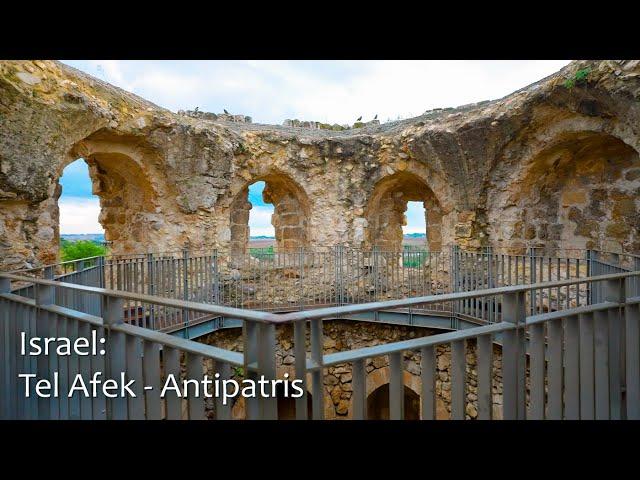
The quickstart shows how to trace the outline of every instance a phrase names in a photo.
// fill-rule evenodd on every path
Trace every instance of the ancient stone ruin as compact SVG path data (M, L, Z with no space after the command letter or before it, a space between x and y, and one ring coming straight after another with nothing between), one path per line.
M110 263L93 265L103 276L96 286L245 309L282 312L589 276L595 272L579 255L554 268L542 255L517 263L525 252L569 250L640 254L640 61L576 61L551 76L498 100L425 112L419 117L380 124L376 121L347 126L289 119L282 125L261 125L244 115L191 111L172 112L56 61L0 61L0 271L23 270L59 262L59 180L65 166L82 157L89 165L94 193L100 197L100 220L113 255ZM404 323L341 318L324 324L322 351L327 354L430 335L431 329L413 324ZM268 262L249 252L249 185L264 180L264 201L274 204L275 252ZM350 418L353 414L353 369L349 362L328 367L322 380L324 418ZM374 419L389 417L390 356L383 355L365 361L367 410ZM553 312L601 301L586 284L529 294L526 314ZM198 312L130 303L124 304L126 322L169 332ZM447 419L452 410L452 346L447 344L434 349L435 417ZM414 257L401 256L407 202L421 202L425 208L426 248ZM451 324L434 328L456 329L454 322L467 317L491 324L502 309L495 300L452 301L435 312L451 314ZM420 417L421 354L407 351L402 358L406 418ZM478 414L478 364L475 339L462 346L468 384L459 416L475 419ZM215 326L198 340L235 352L244 348L240 325ZM275 367L279 375L295 371L291 325L278 325ZM502 415L502 350L494 347L489 393L494 419ZM292 404L278 405L280 418L292 416ZM477 252L501 252L515 259L515 269L502 257ZM246 415L242 402L231 411L235 419ZM147 326L150 318L167 324ZM81 265L72 275L84 275ZM22 286L25 297L34 293Z
M640 251L638 203L640 182L639 133L640 64L636 61L573 62L558 73L499 100L428 112L416 118L342 131L254 124L247 117L233 118L196 112L176 114L55 61L2 61L0 71L0 266L6 270L56 261L58 249L58 180L66 164L83 157L90 166L94 192L101 198L101 222L115 253L177 250L187 244L200 250L241 251L247 249L247 186L258 180L266 181L268 200L274 203L278 250L333 245L399 247L406 201L425 202L429 248L435 251L454 243L470 248L490 246L516 252L530 246L595 248L636 253ZM576 72L588 72L585 78L575 82Z

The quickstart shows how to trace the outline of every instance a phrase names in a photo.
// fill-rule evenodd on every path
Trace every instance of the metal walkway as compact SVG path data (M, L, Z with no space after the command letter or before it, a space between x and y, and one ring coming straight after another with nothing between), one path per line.
M315 277L319 289L305 289L304 278L314 278L312 268L328 265L301 259L297 274L277 266L277 274L295 281L298 305L288 313L277 313L279 304L266 311L222 305L211 300L240 301L229 294L230 288L258 299L259 289L249 292L246 271L227 263L186 260L160 277L154 255L142 262L102 257L74 262L73 271L60 272L61 265L0 276L0 343L2 353L0 408L1 418L174 419L231 418L230 405L197 397L159 396L160 387L169 374L185 380L201 378L204 370L231 379L233 369L242 369L244 378L276 378L276 325L293 324L296 379L302 380L304 395L296 400L296 418L307 418L307 392L311 392L311 418L324 417L324 371L330 366L349 365L352 373L351 418L366 418L366 360L383 356L389 359L389 398L391 419L404 418L403 384L404 352L411 351L420 353L421 419L435 418L436 396L435 348L443 344L451 347L451 419L464 419L469 378L465 375L468 341L476 345L478 419L487 419L493 416L493 341L501 342L502 419L535 419L640 419L640 258L590 253L585 257L565 258L462 253L452 249L449 260L436 268L405 261L402 255L388 254L383 262L392 282L368 263L365 256L352 255L355 261L333 263L333 281L324 284ZM15 380L19 373L32 373L38 378L50 379L55 371L66 381L78 374L88 378L99 371L136 380L136 398L24 398ZM374 346L325 354L323 350L323 322L336 318L440 328L449 332ZM107 339L104 357L31 357L19 355L18 333L25 332L26 337L44 336L88 337L92 332ZM210 330L243 326L243 354L188 340ZM246 399L247 418L278 418L276 397ZM181 284L182 288L159 289L158 278ZM319 306L325 291L336 305ZM367 295L392 296L386 300L366 301ZM109 276L130 290L113 289ZM263 269L255 285L274 273ZM432 289L428 295L414 295L415 289ZM155 289L155 294L135 292L142 287ZM534 283L517 284L533 278Z

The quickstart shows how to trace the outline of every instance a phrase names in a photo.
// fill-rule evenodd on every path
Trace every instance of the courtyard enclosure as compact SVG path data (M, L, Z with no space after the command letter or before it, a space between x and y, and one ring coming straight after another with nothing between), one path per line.
M640 138L636 130L640 120L640 61L575 61L556 74L498 100L426 112L418 117L339 131L311 128L314 124L254 125L249 117L205 112L170 112L132 94L54 61L0 61L0 273L1 402L1 418L300 418L640 419L640 236ZM225 378L281 377L285 373L305 381L303 399L239 399L230 406L199 398L160 398L152 392L141 392L136 399L67 399L49 402L21 398L12 380L18 372L32 372L45 377L58 370L68 374L107 371L158 385L171 372L184 379L215 371ZM59 179L65 167L81 157L87 162L110 249L109 255L59 263ZM35 360L17 356L15 333L86 337L93 331L108 337L107 357ZM249 186L264 180L263 200L273 205L274 251L249 249ZM404 249L402 231L410 201L425 207L425 245Z

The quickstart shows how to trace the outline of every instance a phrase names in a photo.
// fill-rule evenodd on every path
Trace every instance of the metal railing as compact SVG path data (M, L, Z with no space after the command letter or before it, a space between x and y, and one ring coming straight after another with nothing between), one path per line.
M479 289L565 280L570 279L583 279L588 277L612 273L620 273L640 270L640 256L625 254L618 254L576 249L546 252L535 248L528 249L528 253L519 255L499 253L494 253L489 247L481 252L464 252L454 246L452 256L452 291L471 291ZM601 287L598 283L592 287L585 281L561 287L557 286L528 292L525 299L527 311L530 315L540 314L568 309L599 302L602 297ZM455 313L481 319L487 322L494 322L498 316L498 307L493 298L477 298L455 303L454 308ZM630 277L627 281L627 287L630 291L638 289L638 280Z
M445 293L450 291L450 254L423 250L384 251L379 249L366 250L350 249L339 245L333 248L280 253L253 248L250 254L222 256L216 251L208 253L189 251L107 256L14 272L28 277L54 279L79 284L210 304L220 304L237 308L279 312ZM187 326L205 320L207 316L164 306L156 306L135 300L127 300L124 305L126 322L147 328L166 331ZM91 294L81 293L72 298L58 300L57 304L99 316L99 308ZM15 293L33 298L34 290L27 282L22 282ZM433 304L428 307L431 311L451 312L451 304Z
M530 419L640 418L640 294L637 290L639 270L630 272L382 301L327 307L280 314L242 309L0 273L0 343L2 350L0 410L3 418L101 418L116 419L231 418L231 409L217 398L205 399L192 394L185 399L171 393L160 399L159 387L170 374L182 380L201 380L204 371L225 378L235 377L276 379L276 325L293 324L295 377L303 382L304 395L295 400L295 417L307 419L307 397L311 394L311 418L324 418L325 376L327 367L349 364L352 372L350 406L352 419L367 418L366 359L387 357L389 365L389 418L404 419L404 353L412 351L420 355L420 419L433 419L436 414L436 346L449 345L451 352L451 388L450 419L464 419L471 402L479 418ZM492 299L497 308L494 323L469 329L333 353L324 353L323 321L368 312L431 306L449 302L459 305L477 299ZM189 316L216 315L242 320L243 353L208 346L126 323L124 312L125 301L186 312ZM87 379L100 372L112 378L121 374L128 379L136 379L136 398L80 397L24 398L16 381L18 373L30 373L49 380L57 371L62 383L80 374ZM106 339L105 354L89 357L49 355L35 358L19 354L19 331L28 336L66 336L72 340L90 337L93 332ZM599 287L598 303L571 305L561 310L528 315L527 295L582 285L591 291ZM59 290L98 297L102 316L96 316L56 305ZM246 417L250 419L272 419L278 416L277 397L246 398ZM32 282L33 299L12 292L12 282ZM496 369L500 374L502 393L499 403L493 396ZM492 359L495 342L501 347L501 363L497 368ZM474 370L468 373L470 343L475 345ZM472 377L478 387L475 401L467 396ZM142 384L156 387L148 390Z
M543 255L531 248L527 255L505 255L486 250L482 252L466 252L454 247L439 253L417 248L394 251L352 249L339 245L332 248L279 253L264 249L252 249L248 255L221 256L216 252L170 252L96 257L16 272L21 275L189 301L265 311L284 312L448 293L565 279L578 279L593 275L638 270L638 257L604 254L591 251L577 251ZM170 331L208 320L209 316L167 306L160 306L128 299L124 305L125 322L153 330ZM597 285L593 291L583 283L528 293L526 297L528 314L537 314L586 305L598 301ZM499 307L493 297L468 299L457 302L445 301L409 307L407 313L436 313L487 323L495 322L499 317ZM100 305L96 295L80 292L58 292L57 305L100 316ZM16 294L34 299L33 287L27 282L14 284Z

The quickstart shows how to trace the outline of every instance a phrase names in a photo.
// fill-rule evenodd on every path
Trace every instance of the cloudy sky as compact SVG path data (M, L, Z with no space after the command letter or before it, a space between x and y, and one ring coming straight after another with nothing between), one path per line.
M198 108L203 111L220 112L225 109L231 113L249 115L257 123L281 124L287 118L335 123L352 123L361 115L365 121L377 115L383 121L416 116L431 108L458 106L473 102L499 98L555 72L569 62L560 60L537 61L138 61L93 60L63 62L143 97L173 111ZM97 198L91 196L90 180L84 162L75 162L66 168L62 178L63 194L60 200L62 233L97 233L103 231L97 220L99 209ZM250 200L254 205L250 222L252 235L273 235L273 230L270 223L271 207L263 204L261 197L262 184L256 184L250 191ZM424 231L424 215L420 206L409 205L407 232Z

